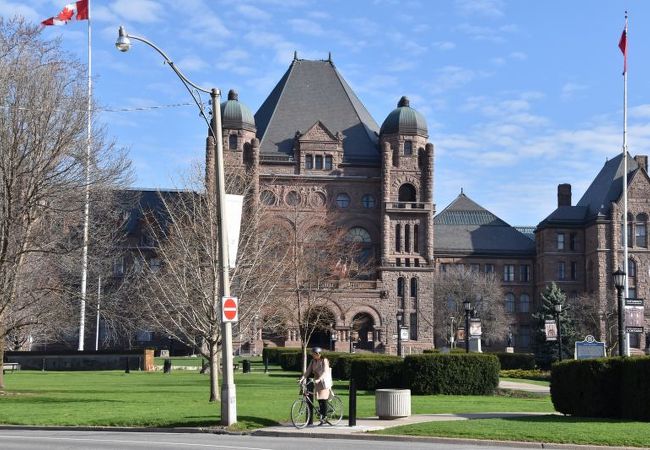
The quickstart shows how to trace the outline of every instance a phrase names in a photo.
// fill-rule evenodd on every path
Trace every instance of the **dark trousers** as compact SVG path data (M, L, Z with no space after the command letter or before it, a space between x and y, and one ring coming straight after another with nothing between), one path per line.
M325 419L325 418L327 414L327 400L319 400L321 399L318 400L319 406L319 411L322 418Z

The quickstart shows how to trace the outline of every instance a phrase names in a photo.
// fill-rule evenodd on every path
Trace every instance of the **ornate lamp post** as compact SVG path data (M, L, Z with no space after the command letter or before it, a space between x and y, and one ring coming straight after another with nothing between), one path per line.
M469 341L470 337L469 324L469 320L472 309L471 301L468 299L463 302L463 306L465 311L465 345L466 353L469 353Z
M624 356L624 329L623 306L623 297L622 293L625 286L626 274L620 267L612 274L614 285L617 291L618 315L618 348L619 356Z
M401 357L402 355L402 340L401 336L402 318L402 314L401 312L397 312L396 316L397 330L397 355Z
M560 315L562 311L562 304L557 302L554 306L555 313L556 317L557 329L558 337L557 335L559 361L562 361L562 339L561 328Z
M216 164L214 180L206 189L208 195L214 195L217 200L218 206L217 214L219 245L219 274L222 298L230 296L230 287L228 257L228 244L226 232L225 195L225 183L223 157L222 130L220 104L220 90L216 88L208 89L203 88L193 83L179 70L171 59L156 45L144 38L128 34L123 26L120 26L116 43L116 48L122 52L128 51L131 46L131 40L136 40L144 43L158 52L178 77L199 108L202 117L207 124L216 144L215 159ZM232 332L232 322L222 322L222 357L223 363L221 395L221 425L231 425L237 421L236 406L236 394L233 371ZM212 116L210 121L206 116L200 96L200 92L210 94L212 107Z

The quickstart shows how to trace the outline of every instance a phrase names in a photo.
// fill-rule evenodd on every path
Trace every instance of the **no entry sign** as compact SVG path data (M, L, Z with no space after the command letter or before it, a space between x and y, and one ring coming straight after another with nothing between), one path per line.
M222 322L238 322L238 297L222 297Z

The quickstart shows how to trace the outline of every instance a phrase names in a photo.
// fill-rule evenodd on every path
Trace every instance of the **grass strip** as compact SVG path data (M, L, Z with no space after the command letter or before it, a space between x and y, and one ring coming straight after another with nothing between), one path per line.
M609 419L578 418L555 415L543 416L491 419L478 419L458 421L431 422L395 427L373 432L377 434L446 437L514 441L527 441L553 443L569 443L587 445L627 446L646 448L650 447L650 423L625 421Z

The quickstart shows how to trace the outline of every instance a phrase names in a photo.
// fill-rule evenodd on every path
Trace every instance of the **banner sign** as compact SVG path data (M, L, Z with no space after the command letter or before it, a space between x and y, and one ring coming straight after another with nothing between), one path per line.
M464 327L460 327L456 329L457 341L463 341L464 343L465 337L465 331Z
M605 343L603 342L596 341L594 337L590 335L586 336L584 341L576 341L574 355L575 359L590 359L601 358L606 357L606 350Z
M636 298L625 298L625 333L643 333L645 324L644 321L644 300Z
M545 325L544 330L547 342L548 341L557 341L557 326L556 321L551 319L547 319L546 321L545 319Z
M481 324L481 320L477 318L472 318L474 319L470 319L469 327L470 335L471 337L476 336L481 336L482 334Z

